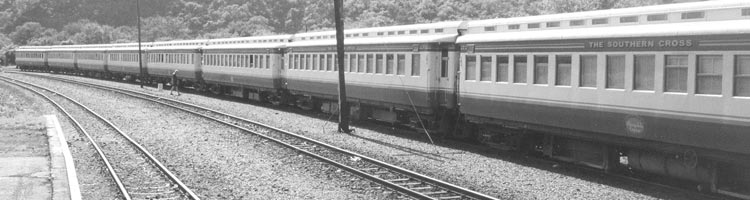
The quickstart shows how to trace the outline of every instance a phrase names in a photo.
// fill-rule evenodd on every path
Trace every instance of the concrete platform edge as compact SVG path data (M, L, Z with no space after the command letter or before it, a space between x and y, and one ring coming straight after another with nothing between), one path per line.
M45 115L50 154L50 161L52 176L52 200L62 200L66 199L75 200L81 200L81 195L79 185L75 169L74 161L70 152L66 139L56 115Z

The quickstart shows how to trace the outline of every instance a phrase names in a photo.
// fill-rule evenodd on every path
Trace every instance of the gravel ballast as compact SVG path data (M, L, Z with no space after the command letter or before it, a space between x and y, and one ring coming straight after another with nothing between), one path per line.
M0 82L0 93L3 97L1 102L3 108L1 112L4 116L13 118L0 120L0 124L4 126L14 126L13 124L20 125L26 127L45 129L44 122L42 115L52 114L56 114L59 120L68 144L75 166L81 193L82 199L113 199L120 194L96 152L90 145L90 143L82 137L63 114L58 112L49 102L36 94L6 82ZM14 96L23 99L22 103L17 104L6 98L13 98ZM39 140L46 146L46 138ZM32 125L36 122L40 123L39 127ZM12 110L4 108L7 106L12 107ZM46 132L41 132L46 135Z
M282 148L275 144L222 125L154 104L121 95L94 89L68 85L53 81L41 81L37 79L32 82L55 89L83 103L112 121L151 152L199 196L206 199L386 199L399 198L398 194L372 187L368 181L363 181L344 172L287 149Z
M359 127L355 126L356 132L352 135L336 133L336 123L325 120L330 116L324 115L310 116L297 111L289 112L291 109L221 100L209 97L183 93L183 96L170 96L167 91L159 91L153 88L141 89L136 85L78 77L62 76L67 78L99 84L144 91L167 98L173 98L209 107L291 131L394 164L499 198L524 199L683 199L696 198L672 192L666 192L656 188L648 188L628 182L620 182L589 174L586 170L579 171L574 169L552 168L546 163L530 161L518 156L502 154L493 151L473 149L450 143L430 144L424 136L408 131L366 124ZM181 149L170 145L156 145L165 148L173 148L176 152ZM237 138L221 138L227 142L234 142ZM35 78L23 77L43 82ZM208 139L219 139L215 136Z

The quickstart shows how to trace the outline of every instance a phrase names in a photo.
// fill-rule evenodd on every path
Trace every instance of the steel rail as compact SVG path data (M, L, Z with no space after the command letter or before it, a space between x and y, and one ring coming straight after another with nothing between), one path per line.
M444 188L473 199L497 199L497 198L449 183L397 166L344 149L300 135L265 124L258 122L246 119L230 114L190 103L159 97L154 95L132 90L99 85L55 77L46 76L43 78L48 78L60 81L84 85L111 91L165 105L191 113L225 124L262 137L304 153L351 172L387 186L393 189L421 199L436 199L429 196L410 189L371 175L321 156L279 140L234 124L210 117L206 115L165 103L160 101L161 100L210 112L265 128L310 142L344 154L358 157L366 161L385 168L428 183L440 187ZM138 97L138 95L152 98Z
M42 97L54 105L54 107L63 113L69 119L73 122L74 127L78 130L82 132L92 145L104 163L106 167L108 172L115 182L120 192L126 200L130 200L131 198L125 187L109 161L102 151L100 146L96 143L90 135L76 119L65 109L59 104L48 96L44 94L29 87L13 82L17 80L15 80L0 76L0 80L7 82L7 83L12 84L25 89L34 93Z
M135 141L116 126L110 121L103 117L86 106L71 98L63 94L41 86L23 81L7 77L2 77L5 79L9 79L15 81L45 90L56 94L66 99L83 108L88 112L107 124L119 134L129 141L133 145L142 153L163 173L172 181L176 184L181 191L190 199L199 200L200 198L182 182L168 169L149 152L145 148ZM130 199L130 195L125 192L126 199ZM123 190L126 191L120 182L117 187L122 187ZM108 167L111 167L108 162ZM86 135L91 139L87 133ZM100 150L98 147L97 149L99 152ZM18 85L22 87L24 86Z

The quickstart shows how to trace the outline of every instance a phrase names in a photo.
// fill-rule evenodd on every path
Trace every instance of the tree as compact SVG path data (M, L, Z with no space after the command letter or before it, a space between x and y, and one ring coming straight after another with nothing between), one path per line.
M183 39L187 39L190 31L187 27L187 23L181 18L177 17L167 17L158 16L146 18L142 22L142 40L146 42L157 41L161 41Z
M22 25L15 28L15 31L10 34L10 37L13 42L18 45L26 45L32 40L42 37L42 33L46 30L40 23L36 22L27 22Z

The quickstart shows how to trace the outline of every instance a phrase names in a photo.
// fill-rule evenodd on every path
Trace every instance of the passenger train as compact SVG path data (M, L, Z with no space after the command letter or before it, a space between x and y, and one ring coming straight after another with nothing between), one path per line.
M454 138L474 140L499 148L539 154L556 159L608 170L629 170L650 173L692 182L701 190L750 199L750 46L750 1L727 0L488 20L448 22L345 30L345 71L352 114L356 117L415 127ZM165 82L176 68L186 86L221 94L336 113L337 79L337 61L335 31L326 31L288 35L144 43L142 72L138 67L138 44L71 45L63 46L26 46L16 49L18 67L25 70L39 70L86 75L105 78Z

